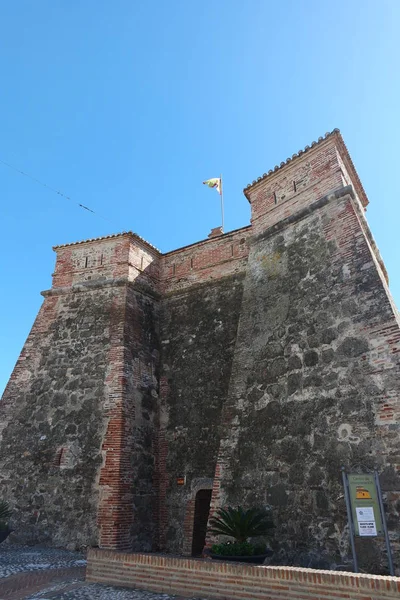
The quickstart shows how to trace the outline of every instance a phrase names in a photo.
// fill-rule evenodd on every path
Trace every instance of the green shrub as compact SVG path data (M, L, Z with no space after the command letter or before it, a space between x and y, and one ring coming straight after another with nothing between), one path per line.
M261 509L253 508L245 510L240 506L236 508L229 507L217 509L216 516L210 519L210 533L217 535L226 535L232 537L238 542L245 542L252 537L268 535L273 527L273 523L268 511Z

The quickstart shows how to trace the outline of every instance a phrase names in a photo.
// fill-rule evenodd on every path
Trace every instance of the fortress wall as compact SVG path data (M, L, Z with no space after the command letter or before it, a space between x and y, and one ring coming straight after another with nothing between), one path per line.
M228 397L222 416L222 435L213 493L213 509L220 504L272 505L277 526L276 537L282 550L292 551L294 543L325 557L328 563L339 562L348 554L348 533L340 470L341 466L362 465L366 468L378 468L388 504L389 526L394 537L399 515L400 469L398 448L399 422L399 369L400 329L382 274L360 223L359 206L349 187L311 203L307 211L300 212L254 238L250 251ZM370 539L360 545L361 567L375 570L386 564L381 542Z
M13 508L14 541L25 543L49 543L59 546L75 546L98 543L97 522L97 506L99 491L96 480L101 461L101 436L105 421L106 404L105 373L108 367L108 347L110 343L110 315L112 311L114 290L110 287L103 290L95 289L84 293L52 295L46 297L6 389L0 407L0 416L4 427L0 441L0 475L2 498L8 500ZM120 297L123 292L120 287L116 293Z

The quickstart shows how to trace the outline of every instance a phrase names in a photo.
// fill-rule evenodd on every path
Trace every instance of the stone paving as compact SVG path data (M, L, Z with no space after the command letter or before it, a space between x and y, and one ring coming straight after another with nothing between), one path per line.
M153 593L135 589L88 583L84 581L86 561L83 554L54 548L17 546L6 543L0 546L0 600L150 600L185 600L181 597L165 594ZM202 600L197 597L190 600Z
M24 571L31 571L47 569L55 569L87 566L85 556L81 553L58 549L37 546L31 547L12 545L8 543L0 545L0 579Z
M164 594L153 593L129 588L119 588L97 584L76 584L71 586L69 590L62 587L61 585L53 587L34 595L27 597L26 600L51 600L55 599L62 600L142 600L184 600L180 597ZM202 600L193 598L190 600Z

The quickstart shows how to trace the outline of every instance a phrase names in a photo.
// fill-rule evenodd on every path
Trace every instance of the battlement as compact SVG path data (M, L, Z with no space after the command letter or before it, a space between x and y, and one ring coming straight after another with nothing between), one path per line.
M53 280L53 288L66 287L87 282L124 278L131 282L144 280L160 292L171 292L196 284L244 271L248 254L248 240L252 235L256 235L308 206L317 199L337 190L352 185L355 200L360 207L367 207L368 200L341 135L337 129L292 156L245 188L244 193L252 207L251 225L225 234L219 234L217 227L207 239L163 254L148 242L136 234L127 232L55 247L57 262Z
M57 246L53 248L57 254L56 268L53 277L53 288L67 288L80 284L122 279L129 281L144 280L156 287L159 277L160 266L159 262L160 254L157 249L132 232L124 232L119 234L87 240L73 244Z
M55 247L57 258L53 279L52 294L57 290L67 290L72 287L91 286L120 281L150 284L156 292L172 292L183 288L240 272L244 272L248 253L247 241L252 228L248 226L222 235L213 237L167 253L163 254L138 236L130 232L113 235Z
M368 200L341 135L339 130L335 130L309 146L264 175L245 188L244 192L251 205L252 214L251 221L254 233L258 233L295 213L319 198L348 185L352 185L357 200L366 208Z
M245 271L249 249L248 240L251 234L251 225L240 229L187 246L163 255L161 259L162 287L164 293L172 292L192 285L211 281Z

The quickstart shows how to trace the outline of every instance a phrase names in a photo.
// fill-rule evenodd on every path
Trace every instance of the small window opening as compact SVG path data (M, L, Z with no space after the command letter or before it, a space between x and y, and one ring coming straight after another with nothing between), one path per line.
M103 265L103 254L101 254L100 264Z
M234 254L234 246L232 243L231 248L231 255L233 258Z
M61 466L61 464L64 452L64 448L60 448L57 452L54 461L54 466L59 467Z
M293 183L293 187L295 193L297 190L296 182L294 180Z
M86 255L85 260L85 268L89 267L88 266L88 258Z
M276 205L277 203L277 197L276 192L273 192L274 202Z
M194 262L192 257L191 259L190 262L190 268L193 269Z
M143 270L144 264L144 258L142 254L141 261L141 270Z

